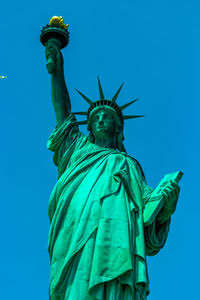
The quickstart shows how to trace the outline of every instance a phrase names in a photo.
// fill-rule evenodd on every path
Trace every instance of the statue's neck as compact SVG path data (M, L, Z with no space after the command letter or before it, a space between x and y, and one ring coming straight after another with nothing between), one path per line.
M107 148L111 148L116 149L116 136L110 137L106 136L108 137L105 136L103 137L96 137L94 143L95 144L101 147Z

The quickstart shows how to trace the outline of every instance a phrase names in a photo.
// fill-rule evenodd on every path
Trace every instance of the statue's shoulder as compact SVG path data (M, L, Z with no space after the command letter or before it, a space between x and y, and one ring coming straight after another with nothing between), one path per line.
M144 173L141 165L138 160L133 157L129 155L127 155L131 160L132 162L135 166L138 172L138 174L139 172L145 181L146 179L145 178L145 174Z

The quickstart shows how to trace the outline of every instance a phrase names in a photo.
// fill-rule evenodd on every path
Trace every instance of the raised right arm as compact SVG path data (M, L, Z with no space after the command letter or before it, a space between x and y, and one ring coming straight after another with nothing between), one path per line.
M47 63L47 69L50 74L51 72L51 93L53 105L55 113L56 121L58 126L62 124L65 119L71 112L71 104L66 84L65 82L63 66L63 59L62 54L57 44L52 41L47 44L45 53L47 60L49 56L51 56L55 64L55 65L54 69L50 71Z

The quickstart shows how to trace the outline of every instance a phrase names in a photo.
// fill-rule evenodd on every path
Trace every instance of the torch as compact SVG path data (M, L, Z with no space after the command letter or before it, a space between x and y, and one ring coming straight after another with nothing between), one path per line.
M42 44L46 47L49 43L53 42L54 43L61 49L67 46L69 42L69 35L68 28L69 24L65 25L62 17L55 16L50 19L49 25L48 23L41 31L40 40ZM53 54L48 58L47 63L47 69L50 74L52 74L53 73L55 69L56 57L55 53L51 53Z

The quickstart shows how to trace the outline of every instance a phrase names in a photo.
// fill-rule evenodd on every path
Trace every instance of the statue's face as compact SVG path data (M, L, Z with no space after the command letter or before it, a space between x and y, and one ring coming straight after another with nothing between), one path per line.
M116 124L115 119L112 113L108 111L104 110L100 110L94 115L91 121L91 130L94 137L97 137L112 136L116 134Z

